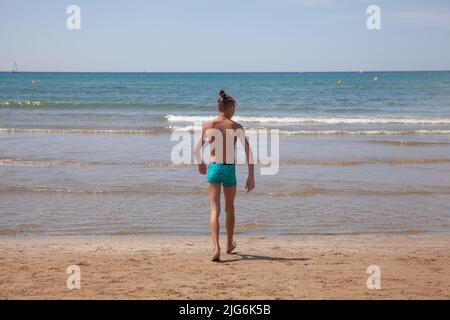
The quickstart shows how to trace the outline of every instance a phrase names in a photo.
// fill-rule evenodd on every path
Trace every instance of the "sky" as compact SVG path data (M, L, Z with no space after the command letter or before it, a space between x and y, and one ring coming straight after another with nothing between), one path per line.
M225 1L207 0L69 0L0 0L0 71L9 71L16 60L20 71L167 72L292 72L325 71L450 70L450 0L229 0ZM381 11L381 30L369 30L366 25L368 5L378 5ZM65 12L69 5L78 5L81 10L81 30L69 30L65 24L70 15Z

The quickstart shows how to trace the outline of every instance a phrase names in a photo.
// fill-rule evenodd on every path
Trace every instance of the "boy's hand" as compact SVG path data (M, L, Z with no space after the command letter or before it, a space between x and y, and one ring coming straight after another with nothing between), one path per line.
M207 171L207 168L205 164L203 162L202 164L198 164L198 170L200 174L205 175L206 175Z
M247 179L246 183L245 188L247 191L248 192L252 191L255 187L255 181L253 176L249 176Z

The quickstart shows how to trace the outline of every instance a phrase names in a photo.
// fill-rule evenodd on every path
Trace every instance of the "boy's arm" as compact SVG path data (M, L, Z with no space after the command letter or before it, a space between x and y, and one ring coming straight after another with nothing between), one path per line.
M198 169L200 173L200 174L205 175L207 171L206 166L203 162L202 157L201 155L204 143L204 137L206 129L206 124L202 126L202 131L201 136L194 149L194 155L195 163L198 164Z
M245 135L245 131L241 125L240 126L240 130L241 128L244 134L244 141L243 143L246 156L246 160L248 165L248 175L245 187L248 193L249 192L255 188L254 171L254 160L253 155L247 136ZM241 142L242 144L242 139Z

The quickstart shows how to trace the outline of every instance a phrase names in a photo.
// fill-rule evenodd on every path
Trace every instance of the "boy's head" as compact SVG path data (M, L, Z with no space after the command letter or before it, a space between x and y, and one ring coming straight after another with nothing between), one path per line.
M223 89L219 93L217 101L218 111L221 112L225 113L229 117L233 116L234 112L235 112L236 102L233 97L227 95Z

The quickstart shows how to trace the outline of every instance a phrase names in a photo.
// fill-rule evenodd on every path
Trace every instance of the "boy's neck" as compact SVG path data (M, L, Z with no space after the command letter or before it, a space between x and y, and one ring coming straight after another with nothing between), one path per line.
M223 112L220 112L218 116L219 117L224 117L228 119L232 119L230 118L233 117Z

